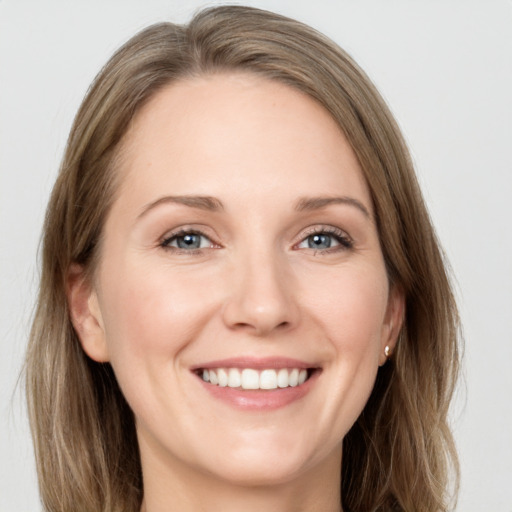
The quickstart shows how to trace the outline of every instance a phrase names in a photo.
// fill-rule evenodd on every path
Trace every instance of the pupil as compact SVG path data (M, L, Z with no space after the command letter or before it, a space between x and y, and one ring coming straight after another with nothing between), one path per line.
M179 248L186 249L193 248L193 249L201 247L200 246L200 236L195 234L188 234L177 238L177 244Z
M321 234L318 234L310 236L308 242L309 248L319 249L328 248L331 246L331 239L329 235Z

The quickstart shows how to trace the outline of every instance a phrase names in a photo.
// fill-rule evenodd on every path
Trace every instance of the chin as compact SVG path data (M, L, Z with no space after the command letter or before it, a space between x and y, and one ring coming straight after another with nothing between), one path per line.
M285 484L295 480L320 462L319 454L302 452L300 445L304 447L304 443L295 443L292 448L284 442L274 439L272 443L267 440L259 439L250 444L231 446L224 452L214 458L209 456L210 471L222 480L236 485L250 487L262 487Z
M268 487L286 484L293 481L306 471L303 464L298 462L286 461L282 461L276 464L274 460L258 460L250 459L238 462L231 461L230 464L222 468L217 468L216 475L222 480L241 487Z

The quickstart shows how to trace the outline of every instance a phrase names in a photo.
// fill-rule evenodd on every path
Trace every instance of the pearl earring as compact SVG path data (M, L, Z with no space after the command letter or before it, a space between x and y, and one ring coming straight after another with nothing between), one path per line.
M391 351L390 347L387 345L386 344L384 351L384 355L385 353L386 358L389 358Z

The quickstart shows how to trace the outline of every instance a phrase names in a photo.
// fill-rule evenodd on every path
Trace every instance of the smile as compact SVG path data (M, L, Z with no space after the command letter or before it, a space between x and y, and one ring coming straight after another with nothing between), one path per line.
M302 399L311 391L323 371L322 366L316 362L300 360L286 357L262 357L241 356L238 357L209 361L190 368L195 377L209 395L235 408L247 411L270 411L284 407Z
M234 388L245 390L270 390L281 389L300 386L309 378L313 370L301 368L282 368L278 369L272 368L263 369L259 370L250 368L241 369L237 368L212 368L206 369L198 370L197 374L201 377L203 381L216 386Z

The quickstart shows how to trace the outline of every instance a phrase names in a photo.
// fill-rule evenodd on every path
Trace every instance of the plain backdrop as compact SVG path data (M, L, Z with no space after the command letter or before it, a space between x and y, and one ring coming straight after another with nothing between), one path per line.
M253 0L246 4L267 8L300 19L326 33L356 58L384 95L404 131L436 227L454 271L465 334L464 378L451 414L462 466L462 484L458 510L464 512L512 512L512 205L512 1L502 0L337 0L291 0L275 1ZM91 80L113 51L135 32L153 22L165 20L184 22L200 7L215 4L198 1L128 0L108 1L0 0L0 291L1 297L0 354L0 512L40 511L30 437L24 407L23 386L18 384L38 279L36 256L45 206L54 181L72 119Z

